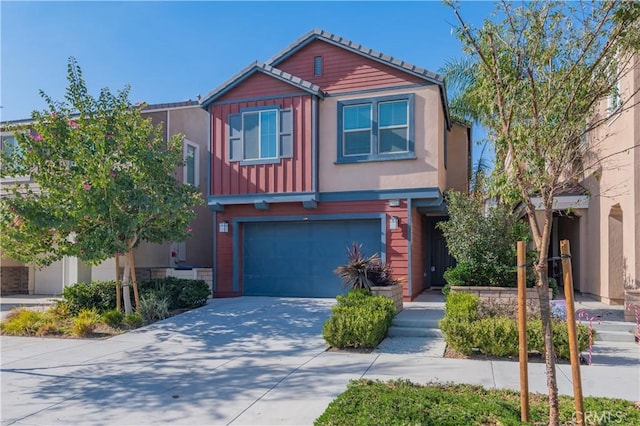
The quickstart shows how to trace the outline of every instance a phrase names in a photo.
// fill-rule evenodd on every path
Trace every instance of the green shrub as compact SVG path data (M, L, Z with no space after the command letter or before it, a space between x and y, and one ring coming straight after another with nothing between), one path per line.
M172 310L198 307L204 305L210 294L209 286L202 280L181 279L173 277L166 277L149 280L146 280L139 283L139 289L141 297L152 294L159 299L166 299L169 303L168 310Z
M94 331L101 319L96 309L82 309L72 320L72 325L71 330L72 334L80 337L84 337L90 335Z
M116 309L113 309L106 312L102 315L102 320L108 325L113 328L118 328L122 323L124 318L124 314L120 311Z
M167 318L169 315L169 301L165 298L160 299L152 293L148 295L141 296L140 303L139 312L147 323L153 322Z
M122 322L126 325L132 328L138 328L144 325L144 319L140 313L136 312L131 312L133 313L125 314Z
M63 300L56 300L54 304L48 311L50 315L56 319L63 320L69 318L71 315L71 310L70 306L68 302Z
M445 302L445 315L448 317L463 321L472 321L477 320L479 299L477 295L461 292L457 293L449 294Z
M518 328L516 320L505 317L489 317L474 321L460 320L453 317L446 316L440 323L440 327L444 334L446 343L457 352L467 355L475 348L488 355L501 356L514 356L518 354ZM553 321L553 333L554 347L557 357L564 359L569 359L569 350L567 328L567 323L562 321ZM544 340L541 319L527 321L527 336L528 350L544 353ZM588 327L577 323L578 351L584 351L588 346Z
M180 292L178 299L180 306L187 308L193 308L205 305L211 293L208 285L202 280L191 280L190 282L186 283Z
M315 420L315 425L443 425L521 425L520 394L518 390L490 389L472 385L430 383L426 385L418 385L405 380L394 380L386 383L362 379L350 382L346 390L328 405L324 413ZM640 411L632 401L610 398L584 397L584 411L588 413L612 413L611 419L600 422L585 422L590 425L601 424L640 425ZM530 424L545 425L549 423L548 396L532 392L529 396L530 408ZM567 425L575 424L575 409L573 397L568 395L560 395L559 400L560 424Z
M49 322L49 319L46 313L37 311L30 310L26 308L19 308L13 310L8 314L7 319L0 324L0 330L2 333L7 335L30 336L38 335L38 332L45 323Z
M100 312L104 312L114 308L116 305L115 281L94 281L90 283L78 283L64 288L62 296L69 306L70 312L76 314L84 309L94 309Z
M332 308L332 315L325 323L323 327L323 336L326 342L333 347L342 348L352 347L357 348L372 348L378 345L384 338L395 314L395 308L392 300L384 297L375 297L361 292L351 292L346 296L339 296L337 305Z

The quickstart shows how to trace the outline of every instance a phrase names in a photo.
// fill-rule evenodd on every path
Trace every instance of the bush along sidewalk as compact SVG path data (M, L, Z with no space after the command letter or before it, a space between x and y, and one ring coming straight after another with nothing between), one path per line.
M479 386L431 383L426 385L418 385L405 380L395 380L386 383L362 379L349 383L347 390L330 403L326 410L313 424L318 425L431 425L445 426L472 425L521 425L520 416L520 395L519 391L496 389L486 389ZM598 413L602 420L587 424L603 424L640 425L640 410L632 402L620 399L596 397L584 397L584 409L586 413ZM530 399L530 423L523 423L534 425L548 424L549 420L546 395L531 392ZM575 409L572 396L560 396L559 401L560 423L564 425L574 425L576 420Z
M503 315L496 311L495 307L488 309L476 295L465 293L453 293L448 296L445 303L445 315L439 325L444 334L447 345L456 352L468 356L476 350L485 355L496 356L517 356L519 352L518 341L518 327L516 319L511 316ZM553 320L553 336L555 353L558 358L569 359L568 331L566 322L559 320ZM533 317L528 320L527 326L528 351L533 352L544 353L544 343L541 319ZM578 350L583 351L589 346L589 328L581 324L576 324L578 339ZM485 316L487 312L491 312L490 316Z
M352 348L375 348L385 337L396 311L392 300L384 297L372 296L369 290L351 290L346 296L341 295L337 296L338 304L332 307L332 314L323 327L323 337L330 346L341 349Z
M116 304L115 283L111 281L95 281L91 283L79 283L65 288L60 301L44 312L38 312L23 308L16 309L9 313L6 320L0 323L1 334L24 336L103 337L121 333L127 330L137 328L187 310L203 306L210 294L208 285L203 280L190 280L168 277L166 278L144 281L140 283L141 304L136 311L126 315L114 308Z

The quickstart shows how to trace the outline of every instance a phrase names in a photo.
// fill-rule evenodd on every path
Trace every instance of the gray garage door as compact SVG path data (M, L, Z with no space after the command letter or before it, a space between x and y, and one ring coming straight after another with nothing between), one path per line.
M243 264L242 268L243 294L248 295L315 297L332 297L344 292L341 281L333 272L337 266L346 263L346 248L354 242L362 243L364 253L371 254L381 252L381 226L379 220L352 220L350 221L322 221L245 223L243 227Z

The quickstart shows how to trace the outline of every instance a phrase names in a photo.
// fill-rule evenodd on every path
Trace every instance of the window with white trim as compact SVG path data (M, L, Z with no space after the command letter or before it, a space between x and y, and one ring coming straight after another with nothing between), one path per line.
M22 149L19 144L14 134L4 134L0 136L0 150L2 153L2 162L8 161L12 161L18 159L22 157ZM21 174L17 176L3 176L1 180L5 182L10 181L25 181L29 180L29 176L25 174Z
M195 186L199 186L199 146L191 141L185 140L183 143L183 159L184 163L183 172L183 182Z
M616 80L610 93L607 98L607 114L611 115L618 110L621 105L621 88L619 74L619 68L617 62L611 66L612 70L612 74L611 78Z
M356 100L350 100L338 102L338 163L348 163L352 162L415 159L413 135L413 108L414 98L413 94L406 94Z

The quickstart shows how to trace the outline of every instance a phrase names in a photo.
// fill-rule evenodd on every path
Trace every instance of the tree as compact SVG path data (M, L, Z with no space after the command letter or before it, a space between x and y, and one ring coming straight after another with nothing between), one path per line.
M464 87L454 104L462 105L461 114L476 121L487 129L496 152L496 162L490 187L491 193L509 201L521 202L526 212L537 252L534 268L544 330L546 367L549 401L550 424L558 424L558 400L548 293L547 260L551 231L554 197L567 186L573 184L582 173L578 166L584 159L587 146L581 141L585 134L601 126L608 118L606 114L599 114L598 109L603 99L617 91L616 82L630 70L631 53L639 47L640 8L637 2L615 1L580 3L551 2L497 3L494 20L487 19L480 28L473 28L463 19L456 4L451 5L460 25L457 34L468 57L460 63L455 74ZM542 213L537 216L532 197L541 197ZM621 111L630 108L634 93L622 100Z
M105 87L97 98L89 95L81 70L74 58L70 58L68 65L68 86L64 102L56 102L40 90L48 110L32 112L33 122L26 128L13 128L18 148L3 152L2 176L30 176L30 182L15 185L0 200L1 250L12 258L42 267L66 256L75 256L93 265L116 255L116 283L119 283L119 254L124 255L124 299L126 312L132 311L128 283L132 278L136 306L139 306L133 250L142 241L154 243L186 239L191 231L189 224L194 216L193 206L201 202L196 188L178 182L173 175L175 168L182 163L182 136L177 135L164 142L160 126L154 127L150 120L141 116L144 105L133 107L128 100L129 86L114 95Z

